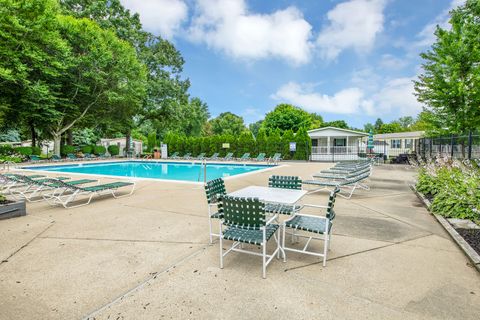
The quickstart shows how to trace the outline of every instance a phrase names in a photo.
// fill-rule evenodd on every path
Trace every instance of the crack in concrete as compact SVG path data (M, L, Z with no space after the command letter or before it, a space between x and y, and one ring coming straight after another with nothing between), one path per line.
M71 240L94 241L104 241L119 242L148 243L157 243L180 244L191 244L206 245L209 243L201 242L178 241L151 240L129 239L123 239L101 238L92 238L86 237L82 238L70 237L43 236L41 236L37 238L46 239Z
M352 253L339 256L333 258L327 259L327 261L331 261L361 254L393 246L398 245L400 245L406 242L415 240L427 237L432 235L434 234L428 234L430 235L425 235L412 238L406 240L393 243L390 243L386 245L368 249ZM286 272L303 268L323 263L321 262L323 261L319 261L311 263L308 264L290 268L285 269L284 272Z
M1 260L0 263L0 268L2 264L7 263L9 259L25 248L31 243L38 238L51 227L54 225L55 221L52 221L47 227L19 248L12 253L6 258Z

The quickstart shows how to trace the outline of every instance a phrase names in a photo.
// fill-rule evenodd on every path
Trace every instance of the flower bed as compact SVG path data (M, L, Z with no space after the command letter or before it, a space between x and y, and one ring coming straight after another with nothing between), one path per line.
M420 167L416 188L417 192L421 193L431 203L429 208L432 213L442 216L448 219L468 219L480 227L480 169L476 161L467 161L451 160L446 158L442 158L434 161L430 161ZM456 224L449 221L450 224L475 251L480 255L480 229L464 228Z

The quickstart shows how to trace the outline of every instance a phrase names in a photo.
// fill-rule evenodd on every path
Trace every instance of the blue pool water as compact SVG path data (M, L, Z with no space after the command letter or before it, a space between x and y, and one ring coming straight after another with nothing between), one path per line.
M47 171L66 173L75 173L101 175L159 179L191 181L193 182L204 181L204 173L203 166L198 163L162 162L128 161L120 162L84 163L64 165L25 167L23 169ZM267 165L225 164L211 163L207 165L207 180L223 177L233 176L264 169L271 167Z

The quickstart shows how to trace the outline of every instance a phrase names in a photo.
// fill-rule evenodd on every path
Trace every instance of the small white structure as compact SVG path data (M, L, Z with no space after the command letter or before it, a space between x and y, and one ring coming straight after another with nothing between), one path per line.
M367 133L352 130L333 127L326 127L307 131L312 141L311 160L314 161L326 161L330 162L350 160L359 160L359 153L365 153L364 141L369 137Z
M125 136L120 138L106 139L100 139L100 145L104 146L107 150L110 145L117 145L119 148L119 154L120 156L124 156L126 155L125 151L126 145L126 140ZM140 140L132 139L134 154L138 155L142 154L143 150L143 142Z
M387 145L387 150L385 153L389 156L397 157L400 154L406 154L411 153L416 151L416 148L418 139L423 138L425 133L424 131L415 131L411 132L402 132L382 134L378 134L374 135L374 141L385 142Z

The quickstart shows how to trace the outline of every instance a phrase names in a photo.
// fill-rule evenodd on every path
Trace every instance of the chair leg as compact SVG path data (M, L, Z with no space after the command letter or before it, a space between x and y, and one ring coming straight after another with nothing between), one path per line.
M210 205L208 205L208 213L209 229L209 243L212 244L213 242L212 231L212 227L211 210Z
M328 233L325 233L324 236L324 244L323 261L323 267L327 266L326 265L327 255L328 249L327 251L329 244L329 240Z
M223 237L220 233L219 242L220 258L220 267L222 270L224 266L223 265Z
M266 229L267 228L263 227L263 235L262 252L262 276L265 280L266 276L266 244L267 246L266 237Z
M283 257L283 262L286 262L286 258L285 245L286 229L286 227L287 226L283 225L282 229L283 234L282 239Z

